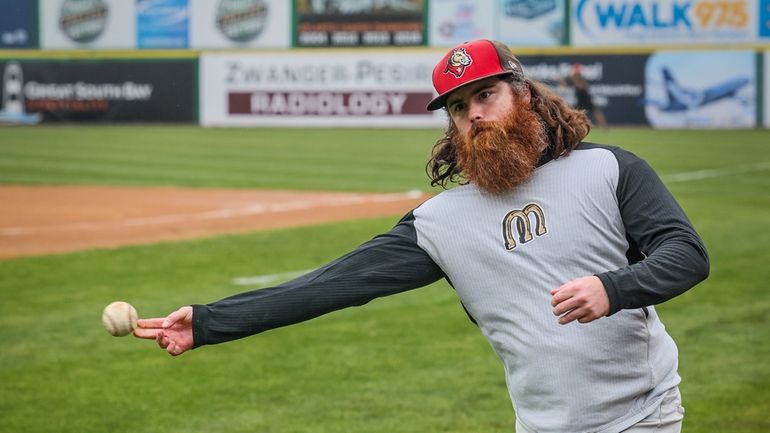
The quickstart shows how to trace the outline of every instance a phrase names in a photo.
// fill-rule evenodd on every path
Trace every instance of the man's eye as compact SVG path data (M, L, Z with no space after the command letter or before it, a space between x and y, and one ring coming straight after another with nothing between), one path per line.
M489 91L484 91L479 93L479 98L481 99L485 99L489 97L492 93Z
M461 104L459 103L452 106L452 112L454 113L458 113L462 111L465 107L464 104Z

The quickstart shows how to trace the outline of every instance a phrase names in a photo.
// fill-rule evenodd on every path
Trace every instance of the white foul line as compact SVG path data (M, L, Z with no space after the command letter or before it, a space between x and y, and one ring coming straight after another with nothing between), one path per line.
M151 217L134 218L117 221L64 224L60 225L37 227L11 227L0 229L0 236L15 236L36 233L109 229L109 228L167 224L191 221L213 220L262 214L277 213L295 210L306 210L310 209L354 204L394 202L420 198L423 194L419 191L408 191L410 192L373 195L350 194L345 196L328 199L314 199L272 204L260 204L239 208L220 209L193 214L164 215Z
M662 179L667 182L683 182L713 178L733 175L768 170L770 169L770 162L761 162L757 163L744 165L724 168L701 170L689 172L677 173L661 176Z
M309 273L315 269L307 269L305 270L299 270L280 273L260 275L255 276L239 277L234 278L230 281L233 285L246 286L250 286L252 285L258 287L265 286L275 282L281 282Z

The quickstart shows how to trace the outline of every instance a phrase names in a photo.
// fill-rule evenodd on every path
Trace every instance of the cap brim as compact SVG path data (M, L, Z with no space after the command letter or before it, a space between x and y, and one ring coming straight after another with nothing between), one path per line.
M504 75L513 74L515 71L502 71L475 78L475 79L466 82L461 85L451 89L438 96L429 102L427 106L427 111L434 111L442 108L446 105L446 100L451 93L463 87L476 82L489 78L497 76Z

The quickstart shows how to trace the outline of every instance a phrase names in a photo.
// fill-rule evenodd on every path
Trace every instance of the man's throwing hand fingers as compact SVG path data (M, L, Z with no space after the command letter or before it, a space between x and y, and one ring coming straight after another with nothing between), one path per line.
M164 318L143 319L138 321L138 326L134 333L135 337L155 340L160 348L165 350L173 356L177 356L191 349L194 343L192 332L192 321L193 309L189 306L185 306L173 312Z

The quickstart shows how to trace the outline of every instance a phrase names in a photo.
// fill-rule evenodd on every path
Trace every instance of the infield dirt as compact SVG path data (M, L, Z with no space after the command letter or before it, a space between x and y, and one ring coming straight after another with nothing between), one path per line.
M16 257L68 252L99 247L115 247L259 230L307 225L346 220L403 214L426 200L428 196L418 192L379 194L258 190L228 190L163 187L155 188L123 187L78 187L0 186L0 200L3 210L0 214L0 259Z

